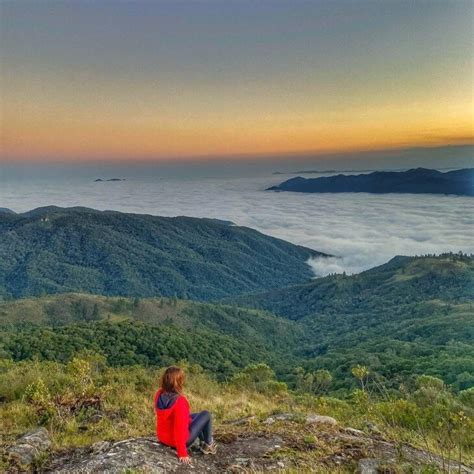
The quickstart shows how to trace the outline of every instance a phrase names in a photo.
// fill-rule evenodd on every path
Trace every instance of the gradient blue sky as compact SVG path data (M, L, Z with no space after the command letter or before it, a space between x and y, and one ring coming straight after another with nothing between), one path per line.
M159 1L155 2L81 1L1 2L1 158L12 160L160 159L253 154L260 156L293 152L324 152L473 143L473 23L474 3L470 1L227 1Z

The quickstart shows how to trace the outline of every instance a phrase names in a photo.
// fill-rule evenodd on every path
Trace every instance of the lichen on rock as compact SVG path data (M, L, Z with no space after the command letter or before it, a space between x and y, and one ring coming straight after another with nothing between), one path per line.
M29 466L40 456L48 452L52 444L50 436L48 432L45 428L40 428L27 433L21 437L8 449L7 454L10 461L20 466Z

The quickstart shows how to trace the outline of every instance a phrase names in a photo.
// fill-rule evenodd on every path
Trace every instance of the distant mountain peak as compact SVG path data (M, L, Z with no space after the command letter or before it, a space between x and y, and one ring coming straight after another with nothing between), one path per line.
M17 214L14 211L8 208L2 207L0 207L0 213L7 214Z
M456 170L445 172L420 167L404 171L378 171L367 174L360 174L352 175L340 174L333 176L313 178L295 177L267 189L277 191L287 191L307 193L336 193L359 192L380 194L387 193L446 194L474 196L474 168Z

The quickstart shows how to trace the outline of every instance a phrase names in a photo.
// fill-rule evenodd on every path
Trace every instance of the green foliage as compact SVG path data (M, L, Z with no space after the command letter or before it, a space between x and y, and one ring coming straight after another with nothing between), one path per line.
M472 459L474 423L473 410L464 404L462 394L456 395L445 385L430 378L419 377L412 389L387 397L385 390L374 391L370 385L363 391L358 389L351 399L341 400L336 398L299 393L295 396L277 379L269 366L260 363L249 365L235 375L229 384L218 383L210 373L195 365L182 364L187 374L185 391L194 410L207 409L211 411L219 430L223 422L253 415L264 418L276 412L291 412L303 418L305 414L318 413L335 417L342 425L365 429L367 422L375 424L385 437L413 444L440 454L445 458L468 462ZM133 436L152 435L154 427L152 400L158 384L161 369L137 366L109 367L101 355L83 352L67 363L29 361L15 362L0 359L0 396L4 402L0 406L0 436L7 440L38 426L46 426L53 435L55 446L62 447L89 445L98 440L121 439ZM428 400L420 395L420 390L435 390L439 394L435 397L428 393ZM307 437L302 442L312 444L315 439Z
M224 375L229 372L244 366L253 360L269 358L264 349L233 338L208 331L196 330L191 335L188 331L172 326L153 326L131 321L114 322L93 322L86 324L73 324L56 328L28 326L16 332L3 335L3 351L15 360L35 359L57 361L69 361L79 351L85 349L96 351L104 355L109 363L114 366L123 365L167 365L180 360L187 359Z
M366 383L370 373L369 369L365 366L357 365L351 369L351 374L358 379L361 385L361 389L364 390Z
M87 349L102 353L110 365L162 365L185 359L209 369L218 374L221 379L229 378L238 369L254 361L266 361L280 373L288 370L293 362L291 351L301 334L295 324L259 311L242 309L226 306L182 301L175 299L141 299L137 305L135 299L103 297L88 295L67 294L0 303L0 354L18 361L28 359L48 360L68 362L80 351ZM98 319L90 318L94 313Z
M386 401L380 401L375 398L369 401L369 410L373 416L379 419L392 428L407 430L412 433L426 444L433 446L435 450L448 458L452 458L453 454L458 458L465 454L469 454L474 448L474 439L472 434L474 430L474 410L465 403L466 399L460 394L457 398L441 380L428 376L419 376L416 381L415 391L406 393L403 398L390 399Z
M0 214L0 298L23 297L76 291L107 295L148 297L160 295L203 300L207 300L306 281L313 276L306 260L317 252L270 237L248 228L234 226L222 221L184 217L168 218L88 209L47 207L20 214Z
M471 387L471 388L464 390L459 393L459 398L462 404L468 407L472 410L474 411L474 387Z
M307 336L301 340L298 352L306 372L322 369L329 370L333 377L332 389L342 391L357 384L350 370L357 365L366 366L371 372L381 374L386 385L394 389L414 375L425 374L440 378L457 390L466 389L474 385L474 327L472 323L474 316L474 257L461 254L448 254L437 257L396 257L386 264L354 276L334 275L318 279L311 283L226 300L242 306L264 309L297 322Z
M317 370L314 372L307 372L301 367L297 367L294 372L295 388L300 391L317 395L321 395L327 392L332 384L333 378L331 374L328 370L322 369Z
M102 352L111 365L162 365L181 359L189 360L217 373L221 379L229 379L236 371L253 362L265 362L292 387L318 395L328 393L346 396L356 386L366 389L367 377L354 377L352 369L358 366L365 367L372 384L381 383L393 392L403 385L413 386L416 376L423 374L440 379L456 391L468 390L474 383L474 352L472 328L472 294L468 287L473 271L472 258L460 255L439 257L397 258L387 264L359 275L343 277L339 275L318 280L307 286L298 286L272 292L266 296L285 294L285 306L279 307L286 312L293 305L297 315L305 306L310 313L295 320L274 316L266 312L233 306L184 301L177 298L120 298L70 294L12 301L0 302L0 356L21 360L35 357L44 360L68 361L83 348ZM299 365L303 374L293 373ZM429 299L435 292L439 299Z
M61 447L88 445L98 440L119 439L134 436L152 435L155 424L153 408L153 397L158 387L161 369L137 366L117 367L108 366L101 355L83 352L67 363L30 361L14 362L0 359L0 437L4 440L10 440L23 433L39 426L47 427L54 438L55 445ZM255 392L243 393L240 389L217 383L211 374L198 366L180 363L187 373L185 390L194 410L210 409L216 423L245 416L252 410L269 414L278 405L269 394L263 395Z
M233 385L243 389L255 391L259 393L272 395L276 394L285 393L287 390L287 386L285 383L277 381L273 370L268 365L261 363L257 364L253 364L249 365L243 370L234 375L231 381Z

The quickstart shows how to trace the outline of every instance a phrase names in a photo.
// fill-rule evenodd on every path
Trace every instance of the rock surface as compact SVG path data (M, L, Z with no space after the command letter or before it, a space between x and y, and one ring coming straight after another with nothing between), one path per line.
M359 460L358 467L358 473L361 474L377 474L379 471L380 461L376 459L364 458Z
M358 460L356 473L369 474L399 472L422 472L424 467L430 466L442 471L474 474L474 469L470 466L451 461L444 460L439 456L428 451L416 448L407 444L390 441L379 435L369 434L350 428L342 428L332 432L321 433L321 437L329 444L340 447L334 453L326 458L327 463L339 465L346 465L351 461Z
M322 424L331 425L333 426L337 425L337 421L333 417L320 415L313 414L306 416L306 423L311 424Z
M278 421L293 421L296 419L296 415L293 413L279 413L281 414L276 414L271 416L267 418L263 421L263 424L267 425L271 425Z
M122 473L131 470L136 470L154 474L174 472L207 472L211 473L234 472L240 472L250 469L264 470L281 469L281 461L273 460L266 456L282 446L283 440L278 437L256 437L238 438L226 443L219 444L219 456L206 456L196 450L191 453L192 464L188 467L180 463L176 456L175 450L162 445L152 438L135 438L112 443L104 442L98 443L87 449L77 449L55 457L46 472L53 473Z
M45 428L40 428L38 429L27 433L20 438L8 449L7 454L11 461L20 466L29 466L34 462L36 458L45 453L51 448L51 439L48 432Z
M33 472L90 474L99 473L109 474L194 472L199 473L276 472L287 469L291 472L357 472L361 474L369 474L399 472L423 472L427 465L435 469L461 473L474 473L472 467L444 460L430 452L405 444L388 440L381 435L345 427L331 423L308 423L305 418L299 418L294 414L278 414L271 417L273 421L268 423L268 418L260 424L253 416L229 423L230 430L216 435L218 446L218 456L205 456L196 448L191 448L192 466L182 465L176 457L175 450L160 444L153 437L133 438L115 442L101 441L87 448L79 448L53 453L48 460L42 459L41 468L33 463L38 455L49 452L51 441L46 430L42 428L21 437L7 452L14 461L12 473L24 469Z

